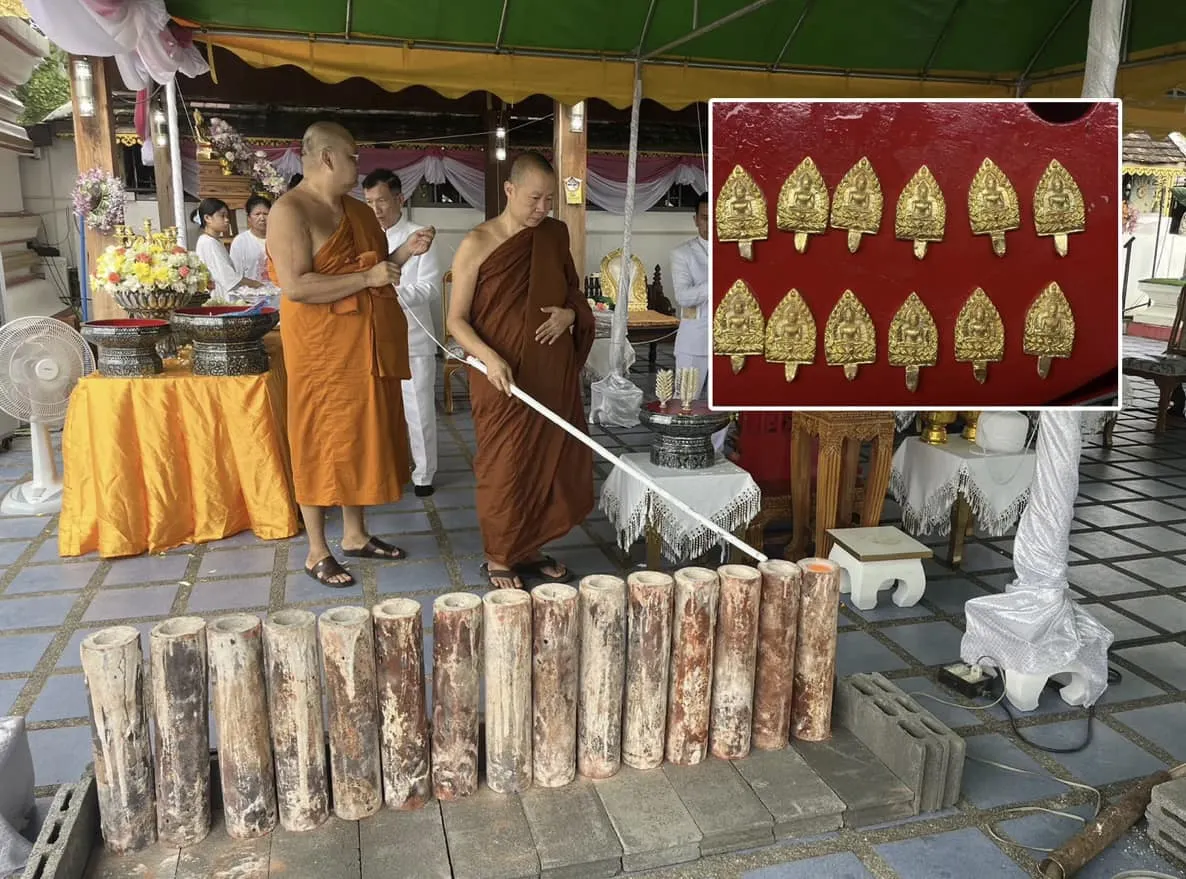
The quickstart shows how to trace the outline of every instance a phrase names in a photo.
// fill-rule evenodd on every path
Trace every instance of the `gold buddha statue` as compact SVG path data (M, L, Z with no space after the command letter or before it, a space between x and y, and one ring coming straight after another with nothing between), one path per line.
M602 294L616 304L619 290L622 255L621 247L604 256L600 266L600 274ZM645 268L637 255L631 254L632 274L628 302L628 312L643 312L648 310L647 276Z

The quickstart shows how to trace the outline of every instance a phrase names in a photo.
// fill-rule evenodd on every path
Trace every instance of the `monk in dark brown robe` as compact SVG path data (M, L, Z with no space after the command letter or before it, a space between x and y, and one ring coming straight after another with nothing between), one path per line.
M482 572L493 588L523 588L525 575L562 582L572 579L567 567L540 552L543 545L560 538L585 519L594 507L591 452L588 447L510 394L513 383L581 431L588 431L578 378L594 340L594 321L571 258L567 226L548 216L558 184L551 165L536 152L518 156L505 185L507 205L501 215L475 228L461 243L454 261L448 328L461 347L486 365L488 376L471 369L470 384L477 451L474 461L477 507L486 557Z
M405 316L395 291L400 279L400 266L414 254L426 252L432 241L431 229L414 234L400 250L389 256L386 236L370 208L348 195L357 186L357 146L348 132L334 123L318 123L309 128L302 143L303 181L276 203L270 215L267 243L270 275L282 290L280 327L287 375L288 431L295 493L309 539L305 573L327 586L348 587L356 582L329 551L324 528L324 508L339 506L343 509L342 553L353 558L402 559L404 551L368 534L362 508L398 501L410 476L408 436L402 406L401 382L410 377Z

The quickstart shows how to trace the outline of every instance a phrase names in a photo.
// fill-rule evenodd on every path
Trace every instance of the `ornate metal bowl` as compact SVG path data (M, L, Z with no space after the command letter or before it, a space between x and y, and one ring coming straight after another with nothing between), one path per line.
M248 314L249 308L244 306L209 306L205 307L176 309L171 318L175 333L193 342L193 368L196 375L231 376L261 374L268 371L270 363L261 339L279 322L279 311L271 307Z
M165 368L156 347L170 335L170 326L168 321L156 319L138 319L134 318L92 321L82 325L82 336L98 349L97 367L99 374L114 377L129 377L162 374Z
M696 400L688 410L683 409L679 401L673 400L662 408L657 400L640 406L640 420L657 435L650 454L650 461L658 466L674 469L703 469L714 466L716 453L712 443L712 435L729 425L730 413L711 411L705 402Z
M134 292L119 291L113 294L115 301L134 318L151 314L159 316L185 305L190 301L189 292L177 292L169 288L163 288Z

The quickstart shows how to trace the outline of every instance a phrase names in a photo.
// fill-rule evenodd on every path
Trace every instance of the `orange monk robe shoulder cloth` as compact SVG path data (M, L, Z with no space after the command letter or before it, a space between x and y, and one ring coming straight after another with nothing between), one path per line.
M568 231L564 223L550 218L517 234L492 251L479 268L471 311L471 324L480 337L510 365L516 385L580 430L588 432L579 376L594 341L594 318L580 285L570 253ZM544 544L564 536L594 509L591 450L520 401L498 392L481 373L470 369L472 412L477 450L474 462L477 510L486 554L493 561L510 566L522 562ZM568 307L577 314L571 335L566 332L552 346L535 341L535 331L549 316L540 310L549 306Z
M369 506L397 502L410 475L410 455L400 384L410 376L407 321L393 287L368 289L332 304L308 304L281 297L280 326L287 371L288 430L296 501L311 506ZM314 256L312 272L337 276L365 270L388 256L387 238L372 211L353 197L343 198L344 216L336 231ZM269 258L269 274L276 280Z

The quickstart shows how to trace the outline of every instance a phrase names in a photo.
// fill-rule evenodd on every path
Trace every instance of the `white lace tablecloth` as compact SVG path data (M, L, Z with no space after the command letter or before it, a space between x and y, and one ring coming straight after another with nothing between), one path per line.
M889 494L901 506L903 526L913 535L936 533L943 537L950 533L950 514L957 497L963 497L969 505L978 527L990 536L1002 536L1016 524L1027 502L1035 471L1036 456L1032 450L1011 454L990 454L957 435L950 435L945 445L930 445L915 437L908 438L899 446L893 458Z
M660 538L664 557L676 565L699 557L715 546L725 549L727 545L717 534L687 516L619 467L615 467L602 490L600 506L615 527L620 547L625 551L644 535L649 521ZM761 490L747 471L723 458L711 468L695 470L677 470L658 467L650 462L648 452L622 455L623 459L641 471L663 489L726 531L734 532L748 525L758 514L761 504Z

